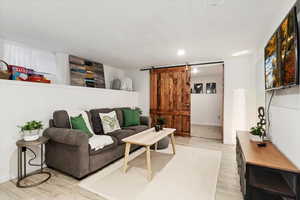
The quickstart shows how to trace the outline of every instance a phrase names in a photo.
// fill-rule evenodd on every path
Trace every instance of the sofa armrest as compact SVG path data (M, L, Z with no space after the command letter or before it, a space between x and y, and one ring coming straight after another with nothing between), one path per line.
M140 121L142 125L147 125L150 129L151 125L150 117L146 116L140 116Z
M88 136L84 133L78 130L62 128L47 128L43 133L44 136L49 138L49 139L54 141L58 143L65 144L73 146L77 146L88 145Z
M81 178L85 176L90 172L89 167L89 149L88 136L84 133L80 131L76 130L69 129L63 128L47 128L43 133L44 136L50 138L49 142L45 145L45 158L47 166L58 170L73 176L77 178Z

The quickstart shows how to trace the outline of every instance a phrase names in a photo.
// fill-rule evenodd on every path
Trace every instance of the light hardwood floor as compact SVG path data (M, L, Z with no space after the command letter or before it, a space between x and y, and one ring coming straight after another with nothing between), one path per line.
M78 186L78 180L75 179L52 170L45 169L52 172L52 178L47 182L34 188L22 189L16 187L14 181L4 183L0 185L0 199L3 200L70 200L105 200L104 198L83 189ZM190 138L176 137L176 143L180 145L192 146L192 147L209 149L222 151L222 158L217 187L216 200L242 200L242 195L240 191L239 180L237 173L237 170L235 158L235 147L232 145L224 145L217 141L193 137ZM27 180L29 182L39 177L34 177Z
M203 138L210 139L222 140L222 127L218 126L214 126L202 125L191 124L191 136Z

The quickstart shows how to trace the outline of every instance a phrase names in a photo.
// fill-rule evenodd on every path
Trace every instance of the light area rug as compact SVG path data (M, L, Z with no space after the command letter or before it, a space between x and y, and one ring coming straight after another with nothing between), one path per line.
M171 144L168 149L151 153L151 158L153 177L150 183L147 179L146 159L144 154L145 150L141 149L130 155L129 169L125 175L122 170L124 160L122 159L106 168L87 178L79 183L80 187L95 193L109 200L184 200L197 200L201 199L206 200L214 200L215 196L217 180L221 161L221 152L197 148L187 147L176 144L176 155L172 154Z

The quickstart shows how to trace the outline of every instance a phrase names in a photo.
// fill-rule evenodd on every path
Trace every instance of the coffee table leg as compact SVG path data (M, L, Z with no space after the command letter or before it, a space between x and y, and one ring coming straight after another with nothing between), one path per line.
M130 143L126 143L125 152L124 165L123 172L126 173L128 167L128 163L130 148L131 144Z
M175 140L174 133L172 133L171 136L171 141L173 150L173 154L176 154L175 144Z
M146 152L147 162L148 176L148 180L151 181L152 177L151 161L150 150L150 146L147 146L146 149L147 149Z
M158 143L159 142L155 143L155 151L157 151Z

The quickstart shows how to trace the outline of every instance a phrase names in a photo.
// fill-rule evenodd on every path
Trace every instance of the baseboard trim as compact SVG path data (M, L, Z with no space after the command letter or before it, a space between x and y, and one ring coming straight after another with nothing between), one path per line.
M183 134L179 134L175 133L175 136L187 137L191 137L191 135Z
M219 124L209 123L196 123L192 122L191 125L195 125L206 126L214 126L221 127L223 126Z
M0 184L11 180L8 176L2 176L4 177L0 177Z
M0 184L5 182L13 180L18 178L17 175L13 174L9 175L0 177ZM27 169L27 173L26 174L28 175L35 172L40 170L40 168L38 167L34 167L37 169L34 169L30 168L32 169ZM47 166L45 163L44 168L47 168Z

